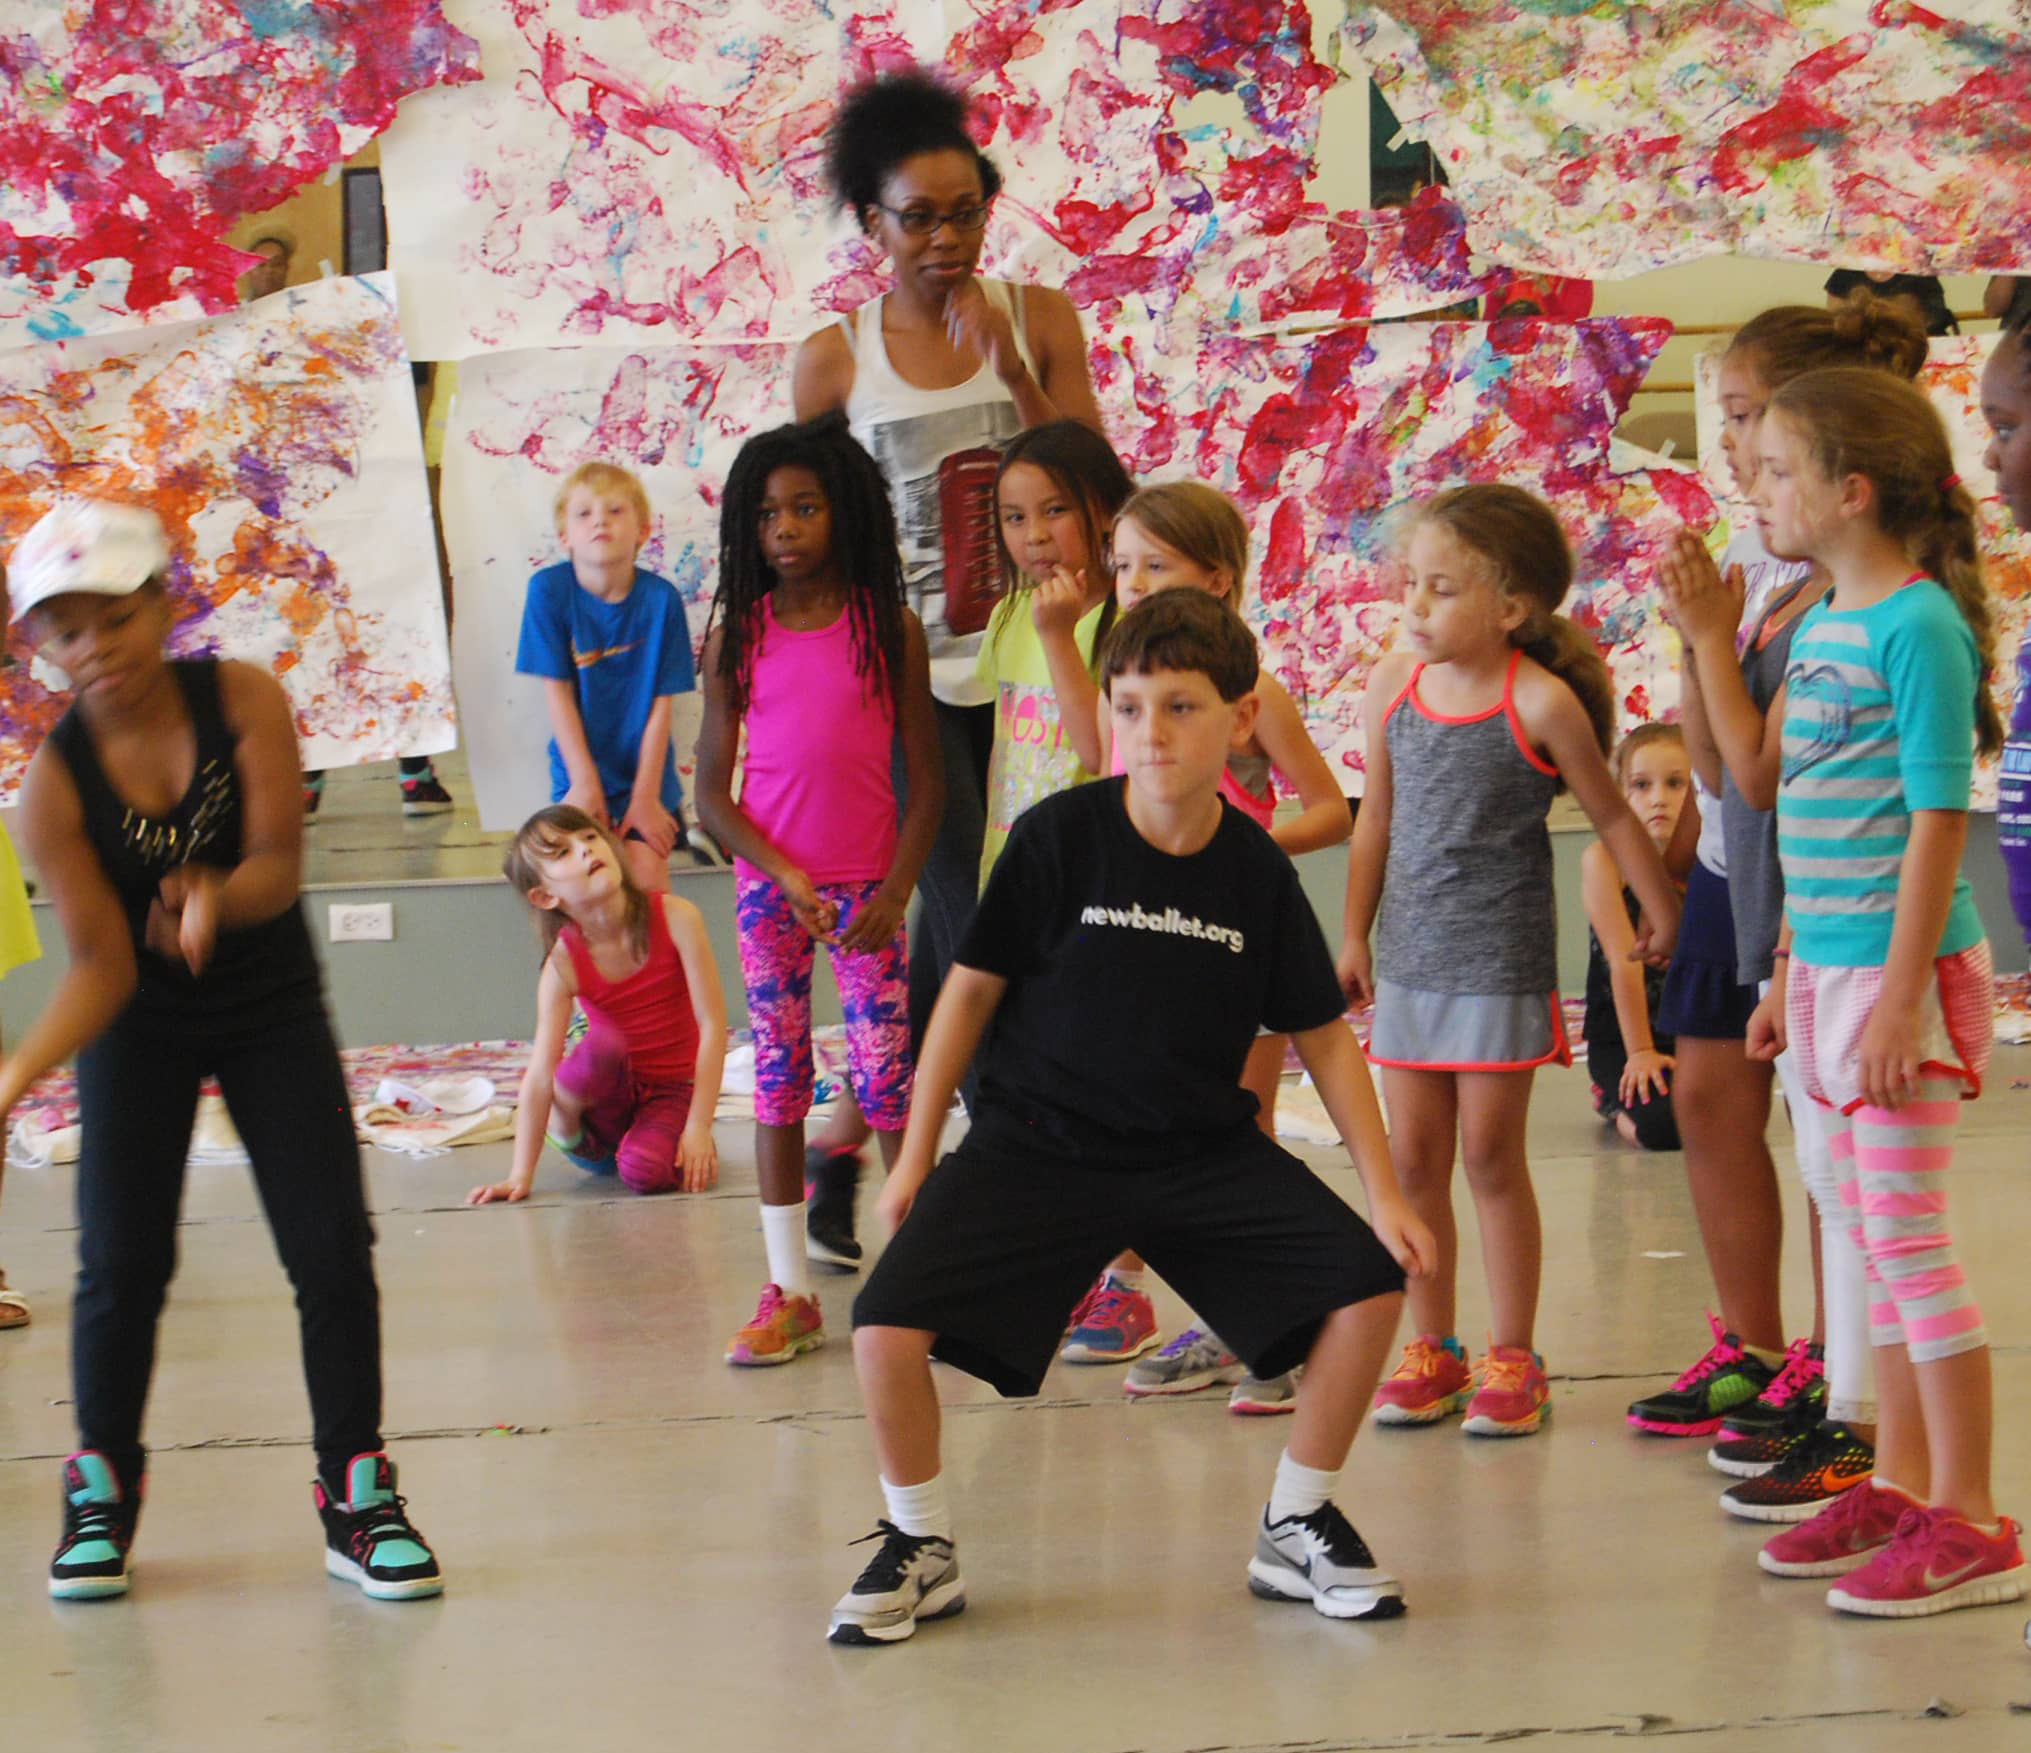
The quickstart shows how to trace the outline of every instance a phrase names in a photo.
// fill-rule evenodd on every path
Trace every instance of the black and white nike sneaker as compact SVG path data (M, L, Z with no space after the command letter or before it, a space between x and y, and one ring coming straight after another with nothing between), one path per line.
M1249 1590L1260 1598L1282 1601L1309 1601L1322 1616L1351 1619L1382 1619L1399 1617L1407 1610L1401 1583L1378 1565L1369 1547L1338 1507L1329 1502L1310 1514L1269 1522L1266 1509L1259 1529L1256 1551L1248 1566Z
M882 1544L850 1589L833 1608L827 1641L845 1645L885 1644L912 1637L919 1623L961 1613L966 1604L953 1541L947 1538L909 1535L884 1518L865 1540L881 1540Z

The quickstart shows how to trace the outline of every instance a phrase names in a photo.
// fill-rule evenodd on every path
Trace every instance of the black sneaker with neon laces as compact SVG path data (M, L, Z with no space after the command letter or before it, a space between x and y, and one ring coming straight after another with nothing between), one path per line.
M1763 1434L1778 1427L1799 1397L1806 1396L1822 1406L1827 1396L1823 1346L1800 1339L1787 1348L1783 1365L1767 1387L1755 1399L1729 1413L1722 1421L1719 1440L1726 1441Z
M1824 1420L1827 1395L1824 1381L1815 1383L1792 1399L1776 1422L1763 1424L1749 1435L1733 1436L1725 1421L1719 1433L1721 1440L1707 1452L1709 1463L1715 1470L1737 1478L1754 1478L1766 1474L1799 1449Z

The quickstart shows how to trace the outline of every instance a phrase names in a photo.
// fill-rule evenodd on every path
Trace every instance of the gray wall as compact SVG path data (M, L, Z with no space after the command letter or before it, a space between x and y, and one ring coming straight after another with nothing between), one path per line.
M442 882L312 889L304 897L324 962L340 1038L347 1045L410 1044L526 1037L532 1025L538 944L525 907L503 882ZM2002 970L2024 968L2025 942L2010 912L1993 814L1973 817L1965 866ZM1559 900L1559 964L1562 989L1572 996L1583 991L1587 935L1579 894L1579 857L1592 836L1582 830L1553 833ZM733 881L728 871L680 876L676 892L700 906L706 918L734 1022L745 1022L733 925ZM15 1040L43 1003L63 963L62 945L47 905L34 909L45 957L0 982L0 1031ZM391 900L395 908L395 939L386 943L328 944L326 910L335 901ZM1344 846L1304 857L1298 868L1331 944L1339 943L1346 854ZM814 1009L821 1021L838 1019L837 999L822 962Z

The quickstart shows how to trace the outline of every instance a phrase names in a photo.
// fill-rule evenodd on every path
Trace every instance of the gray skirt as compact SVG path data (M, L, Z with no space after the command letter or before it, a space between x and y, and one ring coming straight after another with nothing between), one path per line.
M1427 992L1378 978L1369 1055L1371 1062L1387 1067L1455 1072L1524 1070L1546 1063L1571 1064L1572 1058L1558 993L1481 995Z

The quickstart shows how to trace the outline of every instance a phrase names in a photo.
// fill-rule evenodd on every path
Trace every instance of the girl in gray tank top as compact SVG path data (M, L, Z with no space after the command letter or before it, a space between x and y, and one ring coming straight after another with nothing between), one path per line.
M1402 646L1381 660L1369 682L1367 787L1355 824L1341 974L1352 995L1376 1004L1370 1057L1383 1067L1393 1159L1407 1196L1439 1241L1434 1271L1408 1284L1414 1338L1374 1401L1379 1422L1429 1424L1464 1409L1470 1433L1513 1437L1536 1432L1548 1407L1548 1378L1533 1345L1542 1238L1522 1142L1534 1069L1571 1060L1558 1002L1552 860L1545 816L1563 785L1587 811L1645 908L1651 951L1667 953L1677 924L1678 900L1655 844L1630 810L1604 760L1617 713L1607 668L1583 631L1555 612L1572 584L1572 556L1549 508L1518 488L1480 484L1448 490L1417 508L1407 545ZM1455 1334L1457 1250L1450 1195L1456 1136L1476 1204L1489 1275L1491 1347L1475 1368Z

